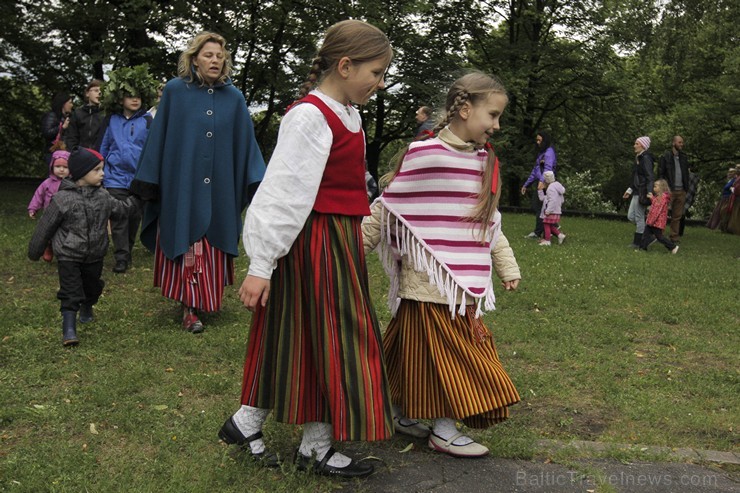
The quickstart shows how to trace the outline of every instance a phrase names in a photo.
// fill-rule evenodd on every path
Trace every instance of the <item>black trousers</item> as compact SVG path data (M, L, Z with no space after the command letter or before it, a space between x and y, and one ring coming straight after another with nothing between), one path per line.
M531 202L531 206L536 218L534 232L536 235L541 237L544 233L544 228L543 221L540 217L541 210L543 205L543 201L539 200L539 197L536 188L533 194Z
M115 219L111 218L110 221L112 242L114 246L114 258L116 262L123 261L131 264L131 254L137 235L142 216L142 211L138 209L126 216ZM107 190L112 197L121 201L126 200L131 194L128 189L107 188Z
M57 296L61 303L61 311L79 311L81 304L92 306L97 302L102 293L105 282L102 280L103 260L92 263L86 263L70 261L57 261L60 287Z
M643 235L642 240L641 248L646 250L653 238L654 237L661 243L669 250L673 250L676 245L670 240L663 235L663 230L652 226L646 225L646 233L649 233Z

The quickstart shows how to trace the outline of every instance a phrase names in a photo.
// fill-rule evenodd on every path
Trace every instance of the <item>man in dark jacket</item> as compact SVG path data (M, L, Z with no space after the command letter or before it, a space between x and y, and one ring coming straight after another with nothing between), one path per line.
M88 84L86 88L85 95L86 104L72 112L69 126L66 131L64 137L64 141L68 150L71 150L78 146L98 150L102 137L101 128L105 119L100 107L101 89L102 81L93 78Z
M677 135L673 137L672 148L664 153L659 160L659 177L667 181L671 190L671 202L669 209L671 214L670 231L670 240L675 243L678 240L680 232L680 224L683 216L685 203L690 184L689 168L687 155L682 150L684 146L684 141L681 136Z

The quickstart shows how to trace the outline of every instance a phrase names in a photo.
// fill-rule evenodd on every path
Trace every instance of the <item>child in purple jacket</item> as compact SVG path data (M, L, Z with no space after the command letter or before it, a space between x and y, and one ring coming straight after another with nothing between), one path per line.
M538 186L538 195L543 204L540 215L540 217L543 221L544 231L544 238L540 240L539 245L544 246L551 246L551 235L554 234L558 237L558 243L562 244L566 237L558 228L558 225L562 211L565 189L562 184L555 180L555 174L551 171L545 171L543 174L544 182Z
M65 150L57 150L52 153L49 168L49 177L42 182L36 190L28 206L28 213L30 218L35 219L38 211L45 209L49 206L52 197L56 194L63 179L69 175L68 160L70 153ZM53 254L50 244L43 253L43 259L48 262L52 262Z

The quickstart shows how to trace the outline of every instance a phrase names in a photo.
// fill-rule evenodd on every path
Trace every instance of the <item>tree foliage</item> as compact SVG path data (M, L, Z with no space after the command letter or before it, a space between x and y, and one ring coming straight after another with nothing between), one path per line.
M441 108L446 87L466 70L474 69L497 74L508 87L510 102L494 144L503 163L504 203L518 203L518 190L534 162L534 137L537 129L550 129L558 152L560 174L579 180L591 177L602 198L616 202L631 159L631 144L637 135L651 135L656 153L663 152L676 132L684 136L691 162L708 182L719 182L727 164L739 158L735 143L740 114L737 82L740 59L736 29L740 6L731 0L402 0L271 0L223 0L216 5L198 0L69 0L61 3L38 0L10 0L1 6L0 81L5 89L0 97L3 112L13 123L3 122L3 135L11 137L1 144L0 175L44 176L44 169L31 161L19 166L11 140L39 143L37 154L25 152L24 158L41 156L38 120L55 92L64 89L80 96L89 78L106 78L110 71L146 63L156 78L175 76L177 58L187 39L200 30L213 30L226 36L235 62L234 82L254 110L257 136L268 157L274 143L279 120L306 76L322 33L334 22L350 17L367 20L388 33L396 55L386 78L386 88L361 110L367 137L367 162L372 174L383 173L390 155L410 141L415 127L414 112L420 104Z

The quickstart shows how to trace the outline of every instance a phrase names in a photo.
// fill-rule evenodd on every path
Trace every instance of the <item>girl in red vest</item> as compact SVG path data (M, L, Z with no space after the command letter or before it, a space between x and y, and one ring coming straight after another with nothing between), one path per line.
M378 321L370 300L360 220L369 213L365 184L364 152L365 142L360 116L351 103L365 104L376 90L384 88L384 75L393 55L388 39L380 30L362 21L346 20L330 27L312 66L309 77L280 125L278 141L266 174L249 209L244 230L244 245L250 260L249 272L239 291L242 302L253 314L247 349L240 409L225 422L218 435L227 443L238 443L263 465L277 466L277 456L266 451L260 431L270 410L277 421L304 426L303 439L294 459L298 468L336 477L365 477L374 471L371 464L356 461L332 449L332 440L382 440L392 436L392 419Z

